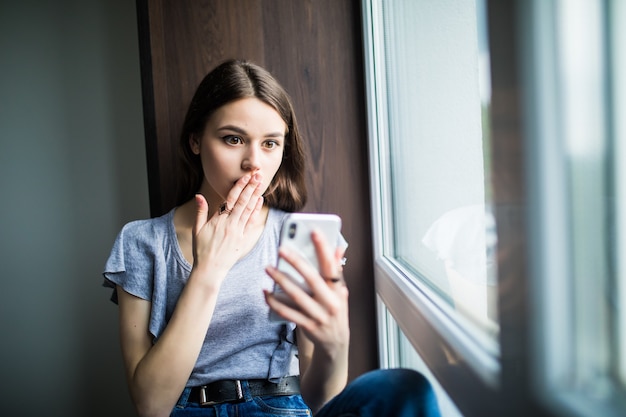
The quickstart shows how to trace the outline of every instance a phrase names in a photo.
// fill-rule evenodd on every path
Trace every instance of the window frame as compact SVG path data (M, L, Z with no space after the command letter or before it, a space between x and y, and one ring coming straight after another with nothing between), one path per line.
M626 59L626 45L623 41L619 45L619 40L626 39L626 25L622 24L626 21L626 2L613 1L609 13L612 19L608 22L611 28L609 35L613 45L613 58L610 70L613 75L613 87L615 92L612 97L612 104L614 108L614 114L624 114L626 110ZM626 122L624 118L615 117L613 121L614 145L614 178L622 178L621 182L616 183L616 200L615 213L622 213L626 208ZM622 352L626 350L626 260L616 255L617 261L618 299L622 307L619 321L622 325L619 335L619 341L617 347ZM617 232L616 254L626 253L626 214L617 217L616 228ZM619 374L626 385L626 355L624 355L619 364Z
M497 356L482 349L472 335L464 329L450 306L437 300L437 296L427 285L408 278L408 271L386 255L388 248L392 247L392 235L384 232L386 228L391 228L391 206L389 165L389 143L387 139L386 95L384 68L377 65L384 50L379 30L382 16L378 3L363 0L365 71L370 159L373 240L374 244L374 270L379 316L379 340L380 362L383 366L394 363L395 347L388 344L388 333L398 331L389 327L384 317L384 310L388 309L404 333L442 385L462 411L466 409L483 416L496 415L500 412L500 405L495 396L497 387L500 383L500 366ZM459 362L451 363L449 355L464 359Z
M558 66L552 47L555 41L550 31L554 1L536 0L487 0L492 84L491 150L499 156L493 161L492 176L496 178L493 206L498 232L498 298L500 323L500 357L493 357L478 349L449 308L439 302L427 286L408 278L402 266L385 255L392 242L390 211L388 156L384 65L376 66L383 50L379 27L381 13L377 0L362 0L365 72L369 141L375 276L378 301L381 366L396 364L397 347L392 341L399 328L390 328L386 315L387 309L420 356L463 414L487 417L503 415L568 416L619 416L626 407L618 398L600 401L584 398L554 382L556 367L549 363L564 345L557 340L565 331L556 324L570 321L558 304L571 305L566 296L571 256L566 247L567 225L563 215L569 211L562 143L545 139L553 135L562 135L553 70ZM614 115L609 117L610 131L624 140L614 139L613 176L623 173L626 160L626 125L617 115L617 109L625 109L626 83L622 70L626 65L626 49L621 47L609 63L615 95L609 97ZM617 22L616 14L626 21L626 5L607 0L601 3L608 11L608 38L615 46L625 30ZM623 307L626 297L626 266L618 262L619 297ZM618 248L625 247L626 220L620 215L616 220L619 229ZM619 184L616 201L623 207L626 200L626 184ZM544 255L548 247L551 251L549 263Z

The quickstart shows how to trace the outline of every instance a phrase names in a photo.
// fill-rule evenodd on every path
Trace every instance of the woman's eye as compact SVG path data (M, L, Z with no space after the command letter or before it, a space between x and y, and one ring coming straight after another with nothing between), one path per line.
M243 143L243 139L241 137L230 135L223 137L224 142L231 145L235 145Z
M265 147L269 149L273 149L279 146L279 142L274 140L269 140L265 142Z

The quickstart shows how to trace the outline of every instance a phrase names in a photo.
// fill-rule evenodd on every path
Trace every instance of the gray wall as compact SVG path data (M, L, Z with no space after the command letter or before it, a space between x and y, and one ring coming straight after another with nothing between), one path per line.
M124 222L137 218L149 217L145 160L135 2L131 0L62 0L58 1L0 0L0 260L2 285L0 303L0 415L44 416L133 416L125 384L117 334L117 307L109 301L109 291L101 287L101 270L115 236Z

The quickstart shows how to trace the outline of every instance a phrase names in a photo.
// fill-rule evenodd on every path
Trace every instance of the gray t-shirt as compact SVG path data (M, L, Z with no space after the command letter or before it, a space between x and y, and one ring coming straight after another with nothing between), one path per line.
M201 352L186 386L197 386L224 379L266 379L276 381L285 376L298 374L297 351L293 323L275 323L268 320L269 308L264 300L263 289L271 289L274 283L264 271L265 266L276 263L280 229L287 213L274 209L270 209L265 228L255 247L230 270L222 284L213 316ZM104 270L104 286L115 288L116 283L129 293L152 303L149 330L156 342L165 328L173 312L181 292L190 274L191 266L182 255L173 224L174 209L162 217L131 222L124 226L116 240ZM114 290L112 300L116 303L117 295Z

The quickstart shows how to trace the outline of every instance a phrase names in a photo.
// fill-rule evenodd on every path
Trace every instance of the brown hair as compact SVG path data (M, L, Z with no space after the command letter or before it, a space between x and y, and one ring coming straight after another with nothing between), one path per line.
M307 197L304 175L305 159L303 143L298 128L290 97L284 89L268 71L259 66L243 60L228 60L207 74L196 90L188 109L180 138L180 147L182 151L182 167L177 199L177 205L181 205L193 197L199 190L204 174L199 156L194 154L190 148L189 139L194 135L202 135L207 121L218 108L232 101L244 98L254 97L269 105L279 113L287 127L282 163L265 193L265 202L268 206L291 212L300 210L304 207Z

